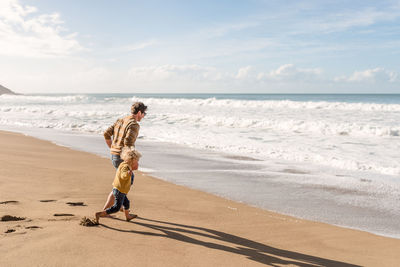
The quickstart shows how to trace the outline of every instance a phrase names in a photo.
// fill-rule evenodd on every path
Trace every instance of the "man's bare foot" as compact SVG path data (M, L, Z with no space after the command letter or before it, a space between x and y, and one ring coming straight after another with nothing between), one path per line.
M135 214L128 214L130 215L126 217L126 221L128 221L128 222L137 217L137 215Z

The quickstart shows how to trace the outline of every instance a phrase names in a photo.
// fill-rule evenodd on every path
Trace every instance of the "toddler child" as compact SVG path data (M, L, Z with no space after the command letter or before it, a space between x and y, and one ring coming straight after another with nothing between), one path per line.
M112 192L114 197L114 205L108 209L95 213L96 223L99 223L99 218L108 216L110 214L118 212L123 205L125 214L127 222L137 217L129 214L130 202L127 196L130 189L131 183L131 176L134 170L138 170L138 162L141 155L135 148L131 147L123 147L121 154L121 158L123 161L119 166L116 173L113 183L113 188Z

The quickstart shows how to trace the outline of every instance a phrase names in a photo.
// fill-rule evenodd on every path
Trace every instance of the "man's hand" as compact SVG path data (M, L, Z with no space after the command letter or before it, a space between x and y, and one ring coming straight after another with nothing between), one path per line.
M111 148L112 140L110 139L105 139L105 141L108 147Z

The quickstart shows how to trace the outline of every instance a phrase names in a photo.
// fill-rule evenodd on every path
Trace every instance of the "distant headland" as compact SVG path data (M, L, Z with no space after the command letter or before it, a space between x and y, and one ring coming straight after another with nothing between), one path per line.
M15 93L9 89L1 85L0 86L0 95L5 94L9 94L16 95L16 93Z

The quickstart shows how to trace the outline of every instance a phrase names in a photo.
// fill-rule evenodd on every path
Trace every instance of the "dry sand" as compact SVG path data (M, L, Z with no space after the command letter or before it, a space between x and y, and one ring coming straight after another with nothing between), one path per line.
M127 223L122 212L117 213L114 219L102 218L99 226L85 227L78 224L84 216L93 217L94 213L101 209L110 190L115 171L109 160L87 153L75 151L40 140L14 133L0 131L0 217L7 215L26 218L18 221L8 220L0 222L0 266L216 266L400 266L400 240L383 237L364 232L303 220L266 211L166 182L141 173L137 173L134 186L128 194L134 207L132 211L140 216ZM66 203L84 202L76 205Z

